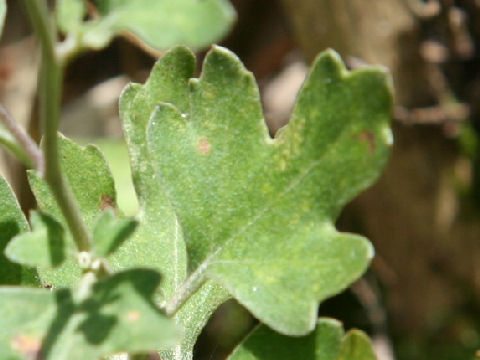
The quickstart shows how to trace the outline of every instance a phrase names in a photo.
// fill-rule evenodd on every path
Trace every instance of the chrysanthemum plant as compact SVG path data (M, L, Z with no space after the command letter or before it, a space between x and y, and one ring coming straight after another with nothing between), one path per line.
M98 0L90 3L80 0L58 0L53 17L49 14L44 0L22 0L43 51L39 86L43 140L38 148L2 108L4 126L0 132L0 141L29 166L28 177L39 207L25 218L8 184L0 178L0 295L0 359L44 360L137 359L156 352L163 360L191 360L197 336L218 306L233 297L261 322L230 355L229 360L367 360L376 358L367 335L355 330L345 333L339 321L316 316L319 303L343 290L362 275L375 253L369 241L361 236L337 231L334 222L345 204L375 181L386 161L392 140L389 124L392 108L391 86L388 74L381 68L369 67L349 72L334 51L326 51L316 58L297 98L290 122L272 138L266 126L255 80L231 51L214 45L204 59L201 75L195 79L195 56L185 47L173 47L158 60L145 84L129 84L120 96L120 112L140 209L136 217L125 217L117 206L114 182L104 155L94 146L81 147L58 133L63 68L69 61L82 51L104 47L114 35L128 33L157 50L179 43L198 48L216 40L224 33L235 16L230 4L223 0ZM0 14L5 14L5 1L0 1ZM53 22L63 34L60 42Z

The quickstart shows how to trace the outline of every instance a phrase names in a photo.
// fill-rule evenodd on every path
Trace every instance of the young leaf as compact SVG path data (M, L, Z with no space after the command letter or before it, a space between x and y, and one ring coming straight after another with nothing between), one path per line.
M150 270L137 269L117 274L104 280L94 283L89 296L84 299L76 300L76 295L67 289L51 291L23 288L0 288L0 359L18 359L73 360L94 359L120 352L138 353L167 348L173 345L178 335L170 320L163 315L153 303L152 298L160 279L158 273Z
M80 33L82 44L88 47L98 49L106 46L114 36L129 32L142 40L149 46L156 49L165 49L176 44L182 44L197 48L206 46L222 37L230 27L235 18L235 13L233 8L227 0L161 0L99 0L95 2L98 12L98 18L82 23L79 31L78 26L78 15L82 0L61 0L57 15L57 21L61 29L66 32ZM71 8L75 11L66 11Z
M27 222L11 189L5 180L0 175L0 284L20 284L37 285L36 272L32 269L13 263L4 255L4 251L7 244L13 237L20 233L28 231L29 227Z
M116 218L112 210L107 210L100 215L95 225L93 233L93 249L95 254L100 257L106 257L115 251L126 239L130 237L135 230L137 223L133 218Z
M155 104L160 104L152 115L148 131L148 147L160 180L172 203L185 236L192 279L207 277L219 283L263 322L280 332L291 335L304 335L315 327L317 303L343 289L362 274L373 255L371 243L359 236L337 232L333 224L342 207L377 178L387 158L391 135L388 125L392 109L392 99L389 78L382 69L368 68L348 73L336 53L329 50L318 57L299 95L290 123L274 139L270 138L263 118L258 91L253 77L233 54L222 48L214 47L205 59L202 76L189 82L189 89L178 88L184 95L178 102L173 98L157 98ZM186 64L185 56L178 50L168 58L170 71L180 76ZM168 81L168 76L153 71L149 83Z
M188 86L187 79L192 76L195 68L195 62L190 52L184 48L175 48L167 53L154 67L151 74L156 74L144 85L132 84L124 90L120 102L120 110L123 121L125 135L130 154L133 179L140 206L139 219L139 226L133 237L128 243L134 246L145 250L145 261L149 262L155 260L155 264L162 271L163 279L161 286L164 301L170 299L179 289L186 277L187 271L186 253L183 235L175 214L162 188L161 183L155 173L146 144L146 130L149 118L158 101L173 102L184 105L186 110L188 103ZM162 357L166 359L178 359L179 352L186 359L191 358L196 338L214 310L228 298L227 293L217 285L208 281L185 305L175 316L175 321L185 329L182 343L178 345L174 352L163 352ZM129 252L123 251L124 257L117 258L120 263L128 263Z
M6 248L5 253L10 260L17 263L35 267L58 267L65 259L67 250L66 246L64 230L62 225L49 216L40 212L31 212L31 221L33 229L31 232L25 232L18 235L12 239ZM72 245L67 253L73 254L76 252Z
M290 337L279 334L262 325L255 329L234 351L228 360L298 360L301 353L301 360L377 360L369 339L363 332L357 330L349 331L344 337L344 332L340 323L336 320L324 318L319 318L315 332L303 337Z
M59 136L59 146L61 165L78 204L84 220L88 228L93 230L96 221L101 212L110 209L116 209L114 182L103 155L95 146L89 145L83 148L63 136ZM37 200L39 208L63 225L64 229L68 229L66 222L46 182L33 171L29 171L28 175L30 184ZM68 257L62 265L54 269L43 268L38 270L43 281L58 287L66 287L74 285L81 275L81 270L78 265L76 258ZM70 233L66 230L66 248L73 246L73 241Z

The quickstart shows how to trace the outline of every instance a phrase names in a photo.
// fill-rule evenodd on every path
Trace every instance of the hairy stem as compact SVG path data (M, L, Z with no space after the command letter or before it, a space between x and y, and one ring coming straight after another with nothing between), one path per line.
M194 295L207 279L206 275L206 271L207 263L205 262L197 268L176 291L172 298L168 301L164 308L166 315L170 317L176 314L176 313L185 303L192 295Z
M40 77L40 109L43 135L44 139L45 173L44 177L53 193L66 221L75 241L79 251L89 251L91 246L90 235L83 221L75 199L61 171L60 166L58 149L57 132L60 115L62 80L62 67L55 51L54 29L50 22L45 0L23 0L35 32L40 42L42 50L42 63Z
M29 158L30 162L28 166L32 165L43 177L44 171L44 161L43 154L35 142L19 124L15 120L12 116L4 106L0 104L0 119L4 125L10 133L15 139L22 148L25 153Z

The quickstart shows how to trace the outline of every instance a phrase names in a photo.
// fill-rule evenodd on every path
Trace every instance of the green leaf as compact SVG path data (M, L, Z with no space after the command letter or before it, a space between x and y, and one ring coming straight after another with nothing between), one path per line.
M70 35L77 35L81 30L84 16L86 12L85 0L58 0L56 6L56 19L59 30Z
M124 90L120 102L120 109L126 140L129 150L133 181L139 201L139 226L133 237L127 244L133 247L130 251L128 247L121 248L123 256L119 255L118 263L129 263L132 253L138 254L145 265L152 263L162 271L163 279L161 286L162 300L167 301L176 293L186 278L187 273L186 250L182 232L170 203L163 190L160 181L155 173L146 144L146 130L150 114L155 108L158 101L175 102L188 106L186 97L188 86L187 79L194 74L195 64L190 52L184 48L176 48L165 55L155 66L151 73L156 74L144 85L132 84ZM185 305L175 316L175 321L185 329L182 342L177 349L187 358L191 357L196 338L215 309L228 298L227 292L212 282L207 282ZM164 351L161 356L166 359L174 358L174 353Z
M33 229L31 232L24 232L12 239L6 248L5 253L10 260L17 263L35 267L58 267L65 259L66 255L65 236L63 227L51 217L45 214L38 212L31 212L31 221ZM73 255L75 252L75 248L71 247L68 252Z
M29 230L29 226L10 187L4 179L0 175L0 284L22 284L37 285L36 272L32 269L13 263L4 255L4 250L10 240L18 234Z
M93 249L95 254L100 257L105 257L115 251L129 237L130 237L135 230L137 223L134 218L116 218L112 210L107 210L100 215L96 224L95 225L93 233Z
M189 270L196 271L193 277L207 277L219 283L263 322L280 332L291 335L304 335L314 328L318 303L344 289L363 273L373 255L372 245L364 237L335 231L334 223L342 207L377 178L386 161L391 140L389 122L392 109L391 83L383 69L369 68L348 72L335 52L329 50L318 57L300 93L289 125L271 139L264 121L257 87L254 78L234 55L225 49L215 47L206 57L201 78L189 80L194 59L183 50L176 50L159 61L168 63L169 75L154 70L147 84L173 84L171 78L176 77L177 89L168 91L176 96L150 97L149 102L159 106L151 115L147 115L148 106L138 112L134 118L144 122L151 118L147 136L149 157L153 160L157 175L175 209L187 245ZM153 92L158 92L154 85L146 85Z
M140 353L170 347L175 343L177 332L169 319L165 317L153 303L152 298L160 279L158 273L150 270L137 269L117 274L109 278L94 283L88 297L78 299L81 289L75 295L66 289L57 290L53 292L42 290L23 288L0 288L0 359L32 359L39 355L44 360L70 359L74 360L93 359L120 352Z
M62 169L75 197L86 225L92 232L99 215L106 210L116 210L116 197L113 179L107 164L102 154L95 146L89 145L85 147L81 147L65 137L59 136L59 149ZM64 229L69 229L64 218L47 183L33 171L29 171L28 175L30 184L37 200L40 210L49 215L63 225ZM58 287L67 287L76 284L82 273L75 257L69 257L60 266L54 269L44 268L39 269L40 276L43 281ZM66 230L66 249L74 246L73 240L70 233Z
M320 318L317 323L316 331L304 337L289 337L276 333L263 325L256 328L234 351L228 360L296 360L300 358L303 360L377 360L369 339L363 332L357 330L349 331L345 336L340 322L332 319Z
M350 330L342 341L342 346L338 360L376 360L377 358L371 344L370 340L366 334L361 331L357 330Z
M197 48L204 47L221 38L228 30L235 18L235 13L233 8L227 0L130 0L96 0L99 18L81 23L81 30L78 29L80 8L82 0L62 0L57 15L57 20L61 29L66 32L80 33L82 44L88 47L98 49L106 46L111 40L115 36L128 32L139 38L149 46L156 49L164 49L177 44L182 44Z

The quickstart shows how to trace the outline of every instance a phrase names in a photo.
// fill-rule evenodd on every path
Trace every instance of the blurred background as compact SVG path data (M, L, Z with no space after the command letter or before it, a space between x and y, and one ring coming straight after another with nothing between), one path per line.
M480 0L233 0L238 15L236 24L220 43L235 52L256 77L261 91L266 119L272 135L287 122L298 90L311 62L317 53L329 47L339 52L349 68L353 69L370 64L387 66L392 73L395 89L395 107L393 123L395 143L389 164L380 180L345 209L338 222L339 229L365 234L374 243L377 253L369 272L350 289L320 306L319 312L342 320L346 328L359 327L372 335L380 360L471 360L480 355L480 99ZM126 38L117 38L105 50L85 53L69 65L65 78L62 132L83 143L94 142L100 146L109 160L117 183L120 207L126 214L135 214L137 206L132 187L118 113L118 96L128 81L143 82L155 60L162 53L145 51ZM24 124L35 139L39 139L36 84L37 80L38 50L19 2L12 0L8 2L8 15L0 49L0 101ZM197 359L207 360L222 359L255 323L246 310L232 301L220 308L203 333L197 346ZM25 210L35 206L26 182L23 168L8 153L1 153L0 170L14 187ZM206 52L198 52L199 63Z

